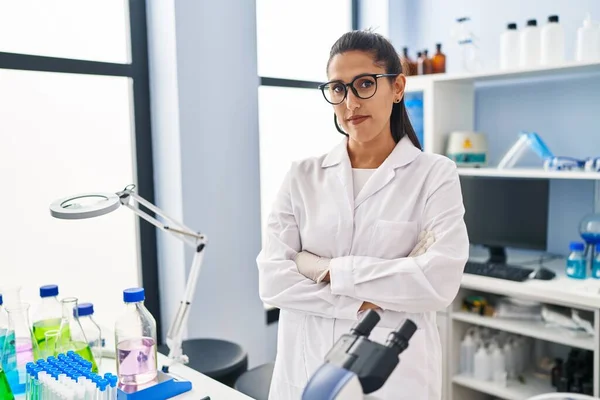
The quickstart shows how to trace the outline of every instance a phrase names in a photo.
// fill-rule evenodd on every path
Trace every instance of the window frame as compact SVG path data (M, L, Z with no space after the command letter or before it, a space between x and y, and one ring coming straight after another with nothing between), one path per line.
M92 75L126 77L132 79L133 97L133 110L135 153L131 155L135 160L134 176L138 194L153 204L155 199L150 102L149 69L146 6L144 1L128 0L128 5L130 36L131 63L127 64L73 59L5 52L0 52L0 69ZM162 344L159 283L156 229L153 225L142 222L137 224L138 230L139 259L142 282L146 295L145 305L155 318L157 325L158 342ZM150 210L146 210L151 215L155 215Z

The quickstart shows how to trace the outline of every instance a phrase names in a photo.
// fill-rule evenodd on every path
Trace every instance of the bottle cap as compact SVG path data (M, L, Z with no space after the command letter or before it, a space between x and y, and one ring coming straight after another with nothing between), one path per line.
M128 288L130 289L125 289L123 292L123 299L125 303L132 303L139 302L145 300L145 292L143 288Z
M81 316L79 317L93 315L94 313L93 304L91 303L82 303L78 305L77 309L74 309L73 312L74 316Z
M66 352L67 356L72 357L74 357L76 353L72 350L70 350Z
M582 242L577 242L573 241L575 242L571 242L569 247L571 251L583 251L585 246L584 245Z
M40 295L41 298L50 297L54 297L58 295L59 293L58 286L56 285L44 285L46 286L41 286L39 291Z
M554 23L558 23L559 21L559 16L557 15L552 15L548 17L548 22Z
M112 375L108 380L111 387L116 387L118 381L118 377L114 375Z
M109 381L105 379L101 379L98 381L98 385L101 391L104 391L109 384Z
M507 29L512 30L516 30L517 28L517 24L515 23L508 23L507 25Z
M533 19L531 19L527 21L527 26L537 26L537 20Z

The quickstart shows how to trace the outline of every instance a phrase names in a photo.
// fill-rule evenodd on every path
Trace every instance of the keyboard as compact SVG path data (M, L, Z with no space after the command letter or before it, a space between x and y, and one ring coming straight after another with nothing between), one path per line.
M504 264L484 263L467 261L464 271L465 273L489 277L513 281L522 282L526 280L534 270L529 268L519 266Z

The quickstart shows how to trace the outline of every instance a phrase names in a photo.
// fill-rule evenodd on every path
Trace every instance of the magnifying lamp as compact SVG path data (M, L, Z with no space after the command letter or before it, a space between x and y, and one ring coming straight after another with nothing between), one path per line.
M68 220L92 218L104 215L116 210L122 205L130 209L140 217L157 227L172 234L194 249L195 253L188 277L184 295L167 335L167 344L169 351L167 364L163 368L163 372L168 372L169 367L175 363L186 364L190 359L183 354L182 345L183 328L187 323L189 308L194 296L197 280L203 260L205 246L207 242L206 236L196 232L169 217L161 210L135 193L135 185L131 184L121 191L116 193L86 193L67 197L53 202L50 206L50 212L53 217ZM139 208L140 204L163 219L165 224Z

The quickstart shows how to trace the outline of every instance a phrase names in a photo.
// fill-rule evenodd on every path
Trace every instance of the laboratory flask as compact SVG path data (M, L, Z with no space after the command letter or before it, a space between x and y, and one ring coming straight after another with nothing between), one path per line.
M3 306L3 297L0 293L0 400L13 400L14 397L3 368L4 360L4 344L5 340L8 330L8 317L6 312Z
M61 324L59 330L59 338L56 347L57 353L66 353L70 350L74 351L86 360L92 362L92 372L98 373L98 368L84 332L79 320L77 311L78 303L78 299L74 297L69 297L61 300L62 308L62 315Z
M8 316L8 329L5 337L3 349L3 367L6 377L14 395L25 393L27 376L26 371L26 363L33 361L33 346L38 346L32 339L32 333L28 315L29 311L29 303L22 303L20 304L6 308Z

